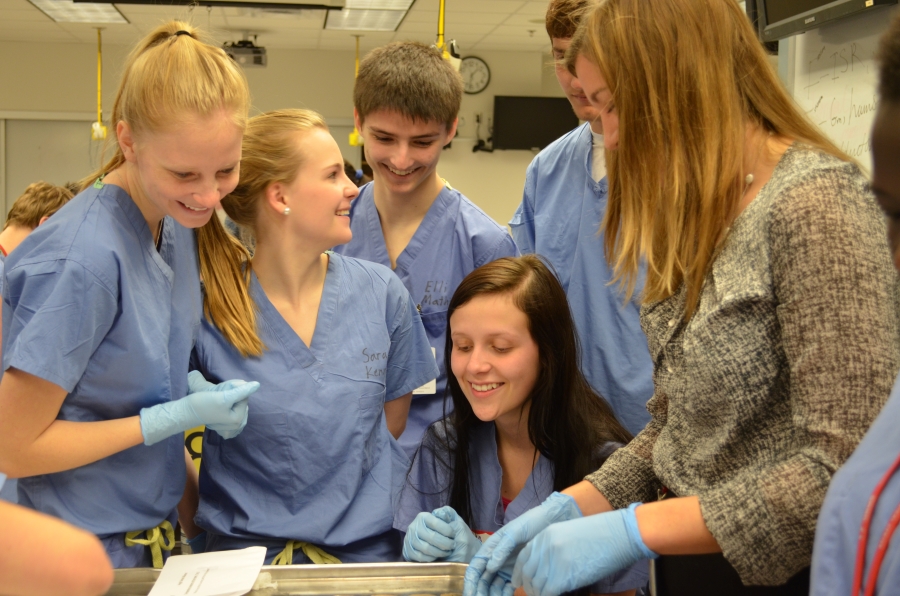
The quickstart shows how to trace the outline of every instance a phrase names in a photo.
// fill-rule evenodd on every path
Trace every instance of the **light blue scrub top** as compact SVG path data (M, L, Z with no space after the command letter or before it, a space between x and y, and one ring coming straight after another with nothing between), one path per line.
M447 379L444 363L446 312L452 295L463 278L476 268L502 257L519 255L515 243L506 230L458 191L445 186L433 203L407 246L397 259L396 273L419 308L430 345L434 348L440 372L437 378L435 394L414 394L406 429L399 439L401 445L411 458L429 425L444 416L444 397ZM374 203L373 182L361 187L359 196L351 203L350 215L353 238L350 243L334 248L335 252L391 266L377 210ZM448 412L452 410L452 402L447 401Z
M14 479L10 479L4 483L1 479L0 481L0 500L8 501L12 503L17 503L17 481ZM6 257L0 253L0 293L2 293L3 281L3 274ZM0 473L2 479L6 479L5 475Z
M900 454L900 377L898 377L890 398L852 455L833 477L820 512L816 530L811 571L811 596L850 595L856 563L857 548L863 516L869 500L877 485ZM900 503L900 473L895 473L883 491L875 509L870 528L863 588L865 588L874 555L889 519ZM900 586L900 530L894 532L877 580L875 593L881 595L896 594Z
M477 534L492 534L527 511L541 504L553 491L554 465L543 456L539 457L523 488L504 510L501 497L502 470L498 455L494 422L478 423L472 430L469 448L470 499L474 522L470 528ZM444 425L439 422L430 427L414 460L407 482L402 491L393 526L404 533L419 512L430 511L449 504L452 479L448 465L450 458L445 449ZM630 567L604 579L591 586L591 594L612 593L639 588L647 584L649 576L649 562L641 561ZM615 444L603 446L600 451L606 456L615 449Z
M59 413L59 420L94 421L117 419L138 415L140 409L186 396L190 353L200 323L201 302L195 234L166 216L159 253L141 211L120 186L98 184L79 194L25 239L7 259L3 292L3 370L13 367L58 385L68 392ZM138 445L77 469L19 479L19 503L98 534L116 568L147 564L146 547L124 547L123 532L151 529L172 516L185 488L184 437L180 433L152 446Z
M286 539L308 541L339 557L348 555L340 547L391 531L393 504L408 470L409 460L387 429L383 406L435 377L437 369L415 305L400 281L388 268L331 253L311 348L307 347L267 298L253 274L250 293L258 308L258 332L267 349L260 357L245 358L204 318L193 362L211 383L233 378L260 379L261 387L251 398L248 424L237 438L226 440L206 430L200 472L200 505L195 523L219 535L241 538L261 537L255 543L274 547L265 538L281 538L274 553L283 549ZM399 551L365 543L370 561L399 556ZM227 540L221 548L233 548L238 545Z
M589 124L585 123L552 143L536 156L527 170L523 200L509 224L513 236L521 252L541 255L551 263L566 294L579 337L581 352L581 369L591 386L608 401L620 422L633 434L640 432L651 419L645 405L653 394L652 365L646 337L641 328L639 318L639 297L644 281L639 279L633 300L626 303L618 285L608 286L614 275L604 256L604 236L598 232L607 205L607 179L596 182L591 178L593 140Z

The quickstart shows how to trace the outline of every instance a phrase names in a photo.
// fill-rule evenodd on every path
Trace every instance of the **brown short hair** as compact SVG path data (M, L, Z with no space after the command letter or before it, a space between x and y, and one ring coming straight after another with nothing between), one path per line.
M4 229L12 225L32 229L39 225L42 218L51 216L74 196L67 188L53 185L43 181L39 181L29 185L21 196L17 198L7 216Z
M545 24L548 35L552 39L567 39L572 38L585 11L593 4L594 0L550 0L545 17Z
M380 110L389 110L400 114L414 121L441 122L451 128L459 112L463 90L462 80L459 74L436 48L417 42L394 42L369 52L360 63L358 75L354 86L353 101L361 123L367 115Z

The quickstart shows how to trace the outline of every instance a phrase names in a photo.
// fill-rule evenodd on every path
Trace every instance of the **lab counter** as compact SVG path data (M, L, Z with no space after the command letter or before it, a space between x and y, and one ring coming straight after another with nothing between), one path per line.
M253 589L247 594L254 596L292 595L297 596L461 596L466 565L458 563L372 563L360 564L274 566L263 566ZM114 582L107 596L147 596L161 570L148 568L116 569Z

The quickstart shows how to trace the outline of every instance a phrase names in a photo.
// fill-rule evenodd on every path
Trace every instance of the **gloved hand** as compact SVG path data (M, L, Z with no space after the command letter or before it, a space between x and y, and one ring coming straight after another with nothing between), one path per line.
M583 516L572 496L554 492L539 506L528 511L493 534L484 544L471 561L464 577L464 596L500 596L507 593L512 594L511 586L503 584L497 574L505 566L509 575L516 559L506 560L523 548L526 543L551 524Z
M204 531L192 538L185 537L184 541L187 543L190 548L192 554L199 554L205 552L206 546L207 532Z
M236 388L245 384L246 382L242 380L228 380L218 384L214 384L205 379L201 373L195 370L189 372L188 379L189 391L191 394L205 391L217 391L221 392ZM246 425L248 418L248 409L244 408L245 413L242 422L237 429L233 428L228 424L207 424L206 426L220 434L223 438L228 439L238 436Z
M420 512L410 525L405 536L402 553L405 560L416 562L446 561L468 563L481 546L481 542L473 533L452 507L446 506L430 512Z
M248 416L248 396L260 388L257 382L230 381L214 386L203 379L200 373L193 371L188 377L189 387L203 387L201 391L193 392L181 399L156 405L140 410L140 422L145 444L151 445L175 434L197 426L204 425L217 432L227 439L237 436L246 424Z
M643 559L653 559L658 556L645 545L641 537L634 510L640 503L634 503L627 508L555 524L541 532L525 546L517 558L512 577L512 587L523 587L529 596L554 596L592 584Z

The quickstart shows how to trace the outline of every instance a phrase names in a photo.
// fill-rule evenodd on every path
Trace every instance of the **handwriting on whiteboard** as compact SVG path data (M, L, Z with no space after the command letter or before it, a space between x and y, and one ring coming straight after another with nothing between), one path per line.
M830 48L823 43L814 54L807 53L803 91L797 99L812 121L816 124L850 156L867 160L869 147L869 132L877 103L877 96L874 83L875 77L874 50L855 42L836 48Z
M896 6L875 8L823 26L792 38L793 51L789 54L794 74L791 82L794 98L813 123L819 126L823 133L845 152L858 160L865 170L871 170L871 159L869 149L870 130L877 105L877 65L875 57L881 35L886 31L892 19L900 10Z

